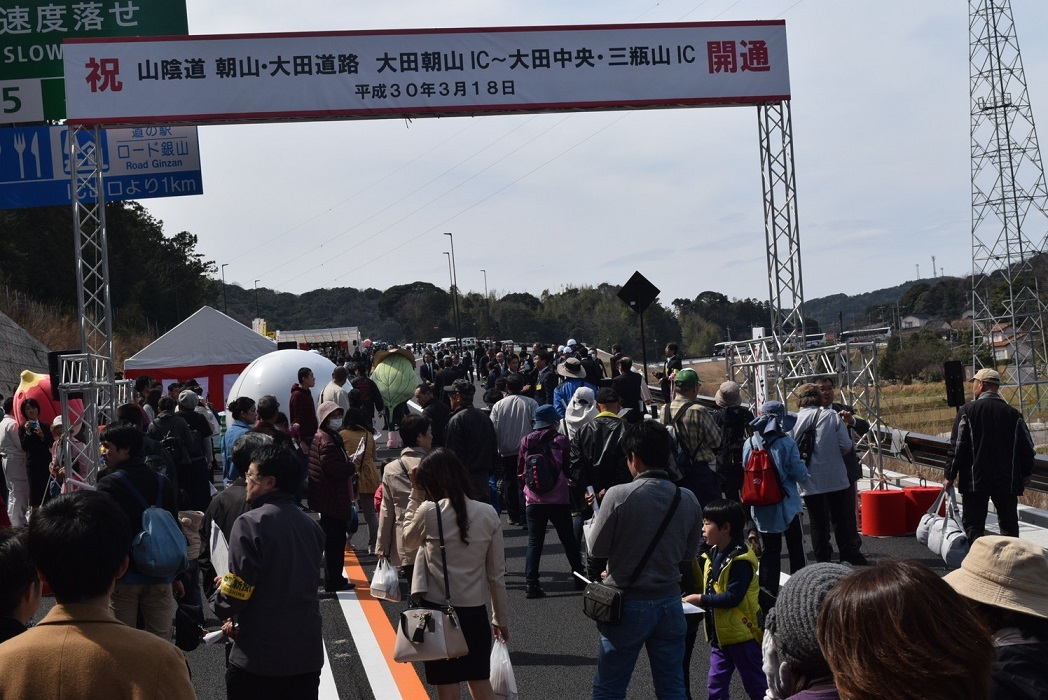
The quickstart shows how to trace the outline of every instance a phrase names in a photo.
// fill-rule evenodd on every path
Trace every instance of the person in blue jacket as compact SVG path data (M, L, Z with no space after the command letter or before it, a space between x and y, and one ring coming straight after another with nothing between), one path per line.
M752 518L761 536L762 544L758 579L760 587L759 597L761 610L766 613L773 607L779 588L783 534L788 548L791 574L803 568L806 562L800 514L803 508L797 482L808 479L808 468L802 460L796 443L789 433L797 419L787 414L786 407L780 401L768 401L761 406L758 417L749 424L755 432L743 445L743 465L748 464L751 453L759 448L767 449L777 469L784 497L778 504L751 507Z
M579 386L589 387L596 394L598 388L585 381L586 372L578 358L570 357L557 367L555 372L563 378L562 383L555 389L553 406L562 420L565 416L567 407Z

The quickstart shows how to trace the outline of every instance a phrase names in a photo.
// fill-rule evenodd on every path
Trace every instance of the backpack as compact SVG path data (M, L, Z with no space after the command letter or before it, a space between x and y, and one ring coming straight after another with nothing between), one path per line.
M358 376L351 380L350 384L352 388L357 390L360 394L361 403L365 405L372 402L371 391L371 384L366 376Z
M796 441L801 458L805 465L810 465L810 460L815 450L817 424L822 410L820 407L817 412L815 417L807 428L797 436Z
M187 446L181 437L168 430L159 441L161 445L171 457L173 461L176 465L183 465L190 464L192 460ZM156 426L158 433L161 428L159 422L154 420L153 425Z
M762 506L778 504L783 501L785 495L780 480L778 470L770 452L756 434L752 443L754 447L751 451L745 466L740 499L743 505L752 506Z
M667 470L672 481L678 481L693 470L695 466L694 453L686 447L680 428L680 422L687 410L699 402L690 402L681 407L673 417L671 422L667 427L670 443L670 458ZM669 406L667 403L664 415L668 415ZM711 469L715 467L715 464L710 464Z
M534 447L528 453L525 458L524 475L524 483L533 493L542 494L551 490L557 482L561 469L554 458L552 451L552 442L558 433L554 430L548 430L547 435Z
M164 479L162 475L157 474L158 495L156 505L150 506L126 474L121 471L116 471L117 477L143 508L142 519L142 530L133 537L131 553L137 569L144 575L160 578L169 578L188 568L187 541L173 515L162 507Z
M743 469L742 461L743 447L747 437L747 427L752 418L752 414L746 409L737 406L721 408L713 414L714 421L721 430L722 442L717 455L718 471L737 474Z

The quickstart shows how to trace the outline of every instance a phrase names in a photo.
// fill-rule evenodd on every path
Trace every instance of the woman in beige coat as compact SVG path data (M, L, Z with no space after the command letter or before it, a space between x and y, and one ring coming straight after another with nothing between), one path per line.
M412 583L412 600L425 606L442 604L445 597L445 583L439 532L443 531L451 603L457 614L470 651L466 656L449 660L424 662L427 682L437 686L439 700L460 698L460 683L465 681L474 700L495 700L489 680L492 633L508 641L504 546L500 518L490 505L472 499L472 483L464 465L452 451L440 447L429 454L409 473L413 486L409 501L404 536L406 546L419 548ZM485 606L490 600L493 610L490 619Z
M368 549L369 555L374 553L377 539L378 523L374 505L374 495L379 485L379 476L376 466L376 445L374 436L371 430L371 422L359 408L351 408L346 411L343 426L339 433L346 451L356 466L357 483L358 511L368 527L369 536Z
M389 560L392 566L404 569L406 578L410 581L418 547L407 547L404 541L404 528L409 499L412 488L409 472L416 468L432 447L432 423L427 416L411 414L401 421L399 430L404 446L399 459L389 463L383 468L382 483L382 498L379 516L379 530L376 548L376 554Z

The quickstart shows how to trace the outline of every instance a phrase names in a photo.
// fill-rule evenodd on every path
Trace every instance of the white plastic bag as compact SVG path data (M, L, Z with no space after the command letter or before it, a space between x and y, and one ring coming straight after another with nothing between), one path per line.
M401 599L400 585L396 570L384 557L380 557L370 585L370 592L372 597L398 603Z
M501 700L518 700L517 686L506 642L497 637L493 643L490 658L490 682L495 696Z

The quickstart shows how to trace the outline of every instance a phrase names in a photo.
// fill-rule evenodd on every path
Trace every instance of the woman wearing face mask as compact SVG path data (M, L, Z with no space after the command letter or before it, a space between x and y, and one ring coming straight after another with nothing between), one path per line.
M344 411L336 402L324 401L317 409L319 428L311 444L308 461L309 469L309 507L320 514L320 524L325 533L325 591L330 592L352 589L355 585L344 577L344 553L347 539L346 526L351 514L351 504L354 498L352 479L355 472L355 466L346 452L340 432Z

